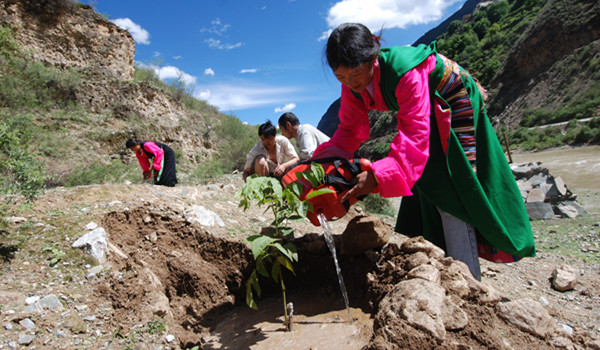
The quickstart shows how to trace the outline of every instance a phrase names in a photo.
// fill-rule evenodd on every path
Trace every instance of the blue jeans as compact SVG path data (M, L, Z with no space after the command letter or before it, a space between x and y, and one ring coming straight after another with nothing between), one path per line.
M456 260L464 262L469 268L474 278L480 281L481 275L476 236L475 229L472 225L468 224L461 220L442 210L437 208L441 216L446 246L446 254Z

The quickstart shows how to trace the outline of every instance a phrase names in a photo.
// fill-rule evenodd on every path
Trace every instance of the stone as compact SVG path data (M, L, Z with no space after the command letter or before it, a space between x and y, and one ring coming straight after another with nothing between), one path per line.
M573 345L572 341L565 337L561 336L556 336L551 339L550 343L554 348L559 349L573 350L575 349Z
M432 265L421 265L416 267L408 272L407 278L420 278L431 282L438 283L440 282L440 271Z
M564 218L574 218L578 216L578 212L576 208L573 206L560 203L557 206L557 211L560 216Z
M107 247L108 249L107 234L103 227L99 227L86 234L75 241L72 245L73 248L86 248L88 253L95 258L101 263L105 262Z
M530 220L544 220L554 218L555 215L551 204L543 202L530 202L526 203L526 209Z
M225 225L221 218L215 213L203 207L204 206L193 205L191 211L185 212L184 216L188 223L195 223L199 224L203 226L213 226L217 225L223 228Z
M9 222L16 224L21 224L27 222L27 219L23 217L20 217L13 216L5 218L6 221Z
M85 227L86 230L93 230L97 228L98 226L95 222L91 221L93 222L89 222Z
M552 288L558 291L565 292L563 291L573 290L577 282L577 273L575 269L568 265L564 264L554 269L551 276L552 280Z
M531 162L531 163L519 165L511 165L511 169L516 179L528 178L530 177L541 170L541 168L540 163Z
M168 297L164 293L165 288L160 280L153 271L148 268L144 268L143 272L144 271L148 278L150 292L146 294L144 298L145 302L150 306L150 309L154 315L161 317L168 316L172 317L172 313L171 311Z
M392 228L385 224L382 219L376 216L356 216L349 221L342 235L342 241L340 251L342 255L356 255L361 254L370 249L375 249L383 247L388 241Z
M377 317L382 318L402 318L410 325L431 335L441 344L446 337L446 330L458 330L463 328L468 324L469 316L448 298L444 289L438 284L419 278L404 280L395 285L392 289L384 298L380 304Z
M529 178L528 180L534 188L541 186L539 185L547 182L548 176L545 174L541 172L539 173L537 173Z
M559 210L561 206L568 206L573 208L577 210L577 215L579 216L583 216L587 215L587 213L585 209L576 202L574 201L561 201L563 202L559 202L557 206L558 206Z
M432 243L426 240L421 236L417 236L409 239L402 243L401 248L402 251L409 253L423 252L428 256L432 258L444 258L445 254L444 250L436 246Z
M500 317L524 331L544 339L553 334L556 326L553 319L543 307L537 302L531 299L521 299L513 301L498 303L496 307Z
M27 318L26 318L20 321L19 320L19 324L24 327L24 328L28 330L32 330L35 328L35 324L31 319Z
M558 193L562 196L566 195L567 191L567 189L566 185L561 177L555 177L554 180L555 187Z
M56 309L60 310L64 309L64 307L57 296L53 294L49 294L49 295L44 297L40 299L39 303L43 308L50 309Z
M545 194L541 188L537 187L531 190L528 194L526 200L527 203L540 202L544 202L545 198Z
M406 268L407 270L411 270L421 265L425 265L425 264L429 263L430 259L424 252L418 252L414 253L407 257L406 262Z
M18 339L18 344L23 345L28 345L34 341L35 335L29 334L19 334Z

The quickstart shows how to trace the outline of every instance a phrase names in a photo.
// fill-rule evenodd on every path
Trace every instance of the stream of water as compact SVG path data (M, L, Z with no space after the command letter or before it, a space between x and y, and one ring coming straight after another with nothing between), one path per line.
M351 322L353 321L352 316L350 311L349 302L345 285L338 262L333 237L329 229L328 222L324 214L320 213L317 216L321 225L323 228L324 236L327 244L332 254L335 265L336 270L340 287L344 300L346 308L348 312L349 320Z

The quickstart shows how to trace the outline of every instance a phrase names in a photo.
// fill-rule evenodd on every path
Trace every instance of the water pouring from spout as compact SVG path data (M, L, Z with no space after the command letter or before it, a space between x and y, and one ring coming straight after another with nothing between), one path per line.
M324 214L322 213L318 213L317 216L321 225L323 228L324 236L327 244L332 254L334 261L340 287L345 304L348 314L350 322L353 322L352 316L350 311L349 302L346 289L338 262L333 237L329 229L328 222Z

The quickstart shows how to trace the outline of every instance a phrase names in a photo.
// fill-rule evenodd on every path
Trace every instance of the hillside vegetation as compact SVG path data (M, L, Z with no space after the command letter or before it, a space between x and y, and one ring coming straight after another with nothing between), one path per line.
M153 70L136 64L131 77L124 73L125 78L106 69L103 61L76 62L70 66L60 66L48 62L53 58L44 47L45 43L30 43L36 30L48 32L48 28L40 28L39 23L53 17L54 22L45 25L65 30L59 26L82 17L109 26L115 26L87 6L63 0L41 2L31 1L16 1L0 4L0 116L0 171L4 176L0 177L0 191L4 193L21 193L32 199L44 186L64 185L68 186L129 181L139 182L142 177L134 155L124 147L127 138L135 137L141 140L155 140L169 144L176 152L180 183L200 183L242 167L246 152L256 141L256 127L245 125L235 116L222 114L205 102L194 98L189 94L190 88L180 81L167 84L159 79ZM21 22L27 21L33 28L19 28L11 22L8 14L20 10ZM40 59L40 52L47 53L46 57ZM129 36L126 32L119 35Z
M488 114L500 136L506 135L512 149L532 150L569 145L599 144L600 137L600 2L587 0L501 0L488 2L480 2L473 13L450 23L446 32L437 38L438 51L466 68L489 89L490 97L486 103ZM384 157L389 150L389 143L395 132L395 116L391 113L375 113L370 115L372 127L371 140L361 148L363 154L376 158ZM562 122L559 126L538 127Z

